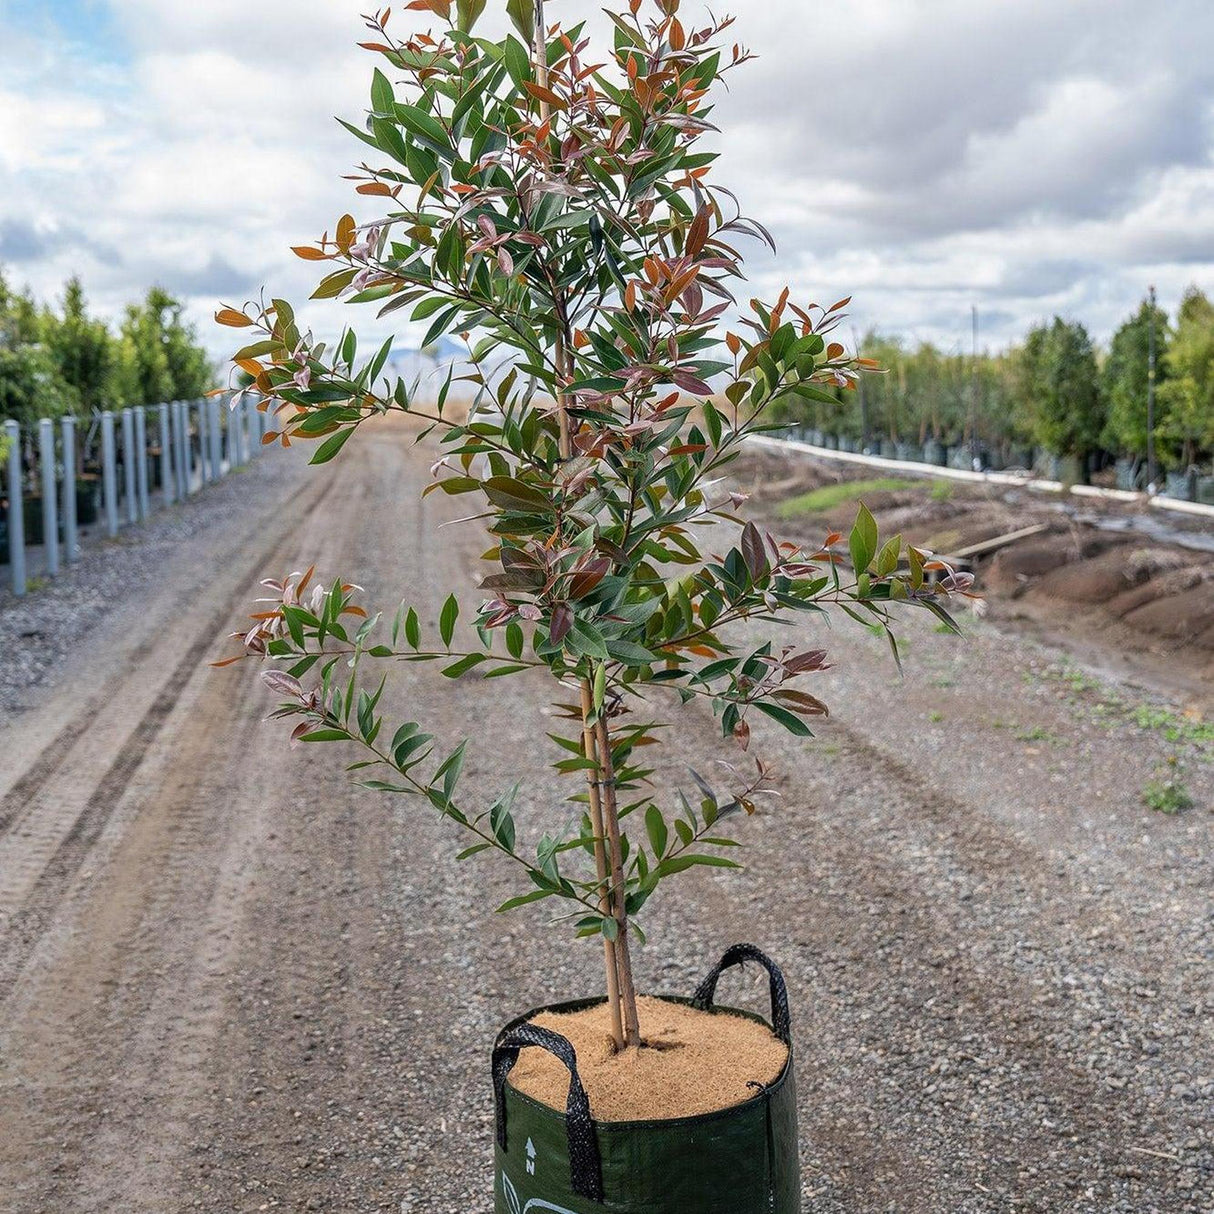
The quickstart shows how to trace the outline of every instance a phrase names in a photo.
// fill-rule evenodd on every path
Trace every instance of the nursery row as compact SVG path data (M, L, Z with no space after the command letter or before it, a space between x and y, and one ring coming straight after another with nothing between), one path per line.
M113 539L122 527L146 521L155 502L167 506L183 500L246 462L260 450L267 419L249 396L226 400L215 397L98 412L89 417L42 418L34 428L6 419L0 436L0 563L8 563L10 588L17 597L26 593L33 575L57 576L63 566L79 560L81 536L96 526ZM31 548L41 549L41 564L32 570Z
M968 469L976 459L989 468L1035 468L1049 479L1080 483L1090 480L1128 490L1145 490L1149 483L1175 497L1198 500L1200 478L1207 478L1206 495L1214 495L1214 302L1195 286L1185 293L1173 322L1150 296L1115 332L1107 348L1098 346L1079 322L1059 318L1031 329L1020 343L1000 353L944 351L924 342L916 346L874 331L856 339L859 352L879 365L885 373L862 378L854 391L834 392L835 399L789 400L776 409L777 419L823 435L824 443L851 450Z
M874 437L867 440L804 425L792 425L779 432L779 436L821 448L964 471L1030 473L1048 480L1070 485L1085 483L1081 462L1074 456L1060 457L1041 447L974 444L964 440L950 444L931 438L923 443ZM1160 477L1159 496L1214 506L1214 476L1192 464L1182 471L1167 471ZM1119 457L1086 479L1105 487L1131 492L1145 489L1146 461L1132 457Z

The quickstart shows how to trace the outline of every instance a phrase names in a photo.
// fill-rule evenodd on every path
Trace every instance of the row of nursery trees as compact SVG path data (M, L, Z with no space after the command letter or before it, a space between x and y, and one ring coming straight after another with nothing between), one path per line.
M1032 447L1077 460L1090 471L1103 455L1141 459L1147 455L1147 405L1151 304L1146 300L1116 331L1107 350L1098 348L1082 324L1058 318L1033 328L1020 345L1000 354L946 353L927 343L912 348L898 338L872 332L861 343L862 352L889 370L887 375L865 379L862 393L843 393L839 405L798 400L784 409L784 419L854 440L970 445L976 436L978 446L1012 461ZM1174 322L1155 305L1157 388L1155 436L1157 456L1162 466L1180 470L1209 459L1214 448L1214 303L1195 286L1185 293Z
M90 314L79 279L70 278L56 307L38 303L28 290L14 290L0 270L0 419L16 419L25 429L43 418L199 397L214 384L215 372L193 328L182 319L182 303L158 287L151 288L142 302L128 305L116 329Z

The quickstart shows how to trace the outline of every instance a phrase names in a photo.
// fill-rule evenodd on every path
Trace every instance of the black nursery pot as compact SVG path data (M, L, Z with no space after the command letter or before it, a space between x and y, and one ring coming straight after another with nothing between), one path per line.
M495 1214L800 1214L800 1195L796 1100L787 990L779 968L754 946L742 944L729 949L690 999L669 999L705 1010L751 1015L714 1005L717 980L724 969L751 959L763 965L770 975L773 1032L790 1047L788 1061L775 1081L742 1104L708 1114L672 1120L613 1122L595 1121L578 1073L575 1050L563 1036L528 1023L540 1010L570 1012L601 1003L603 999L572 1002L536 1010L506 1025L496 1041L492 1064L496 1111ZM542 1047L557 1056L571 1073L568 1105L563 1114L520 1093L507 1080L522 1047Z

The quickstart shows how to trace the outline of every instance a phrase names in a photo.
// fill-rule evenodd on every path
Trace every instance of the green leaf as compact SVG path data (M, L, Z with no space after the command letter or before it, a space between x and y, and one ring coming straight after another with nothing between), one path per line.
M518 659L522 656L525 640L523 630L517 622L513 621L506 626L505 639L506 648L512 658Z
M506 11L512 23L526 45L530 47L534 42L536 17L534 0L507 0Z
M504 913L522 906L542 900L552 896L555 891L548 889L538 889L510 899L498 906L496 913Z
M435 772L434 779L434 784L441 778L443 782L443 796L445 801L449 802L454 792L463 765L466 742L462 742L448 757Z
M660 861L665 854L668 840L668 830L663 816L658 806L651 804L646 811L645 820L646 829L655 859Z
M483 483L484 490L490 501L508 511L552 513L553 504L548 496L540 490L514 478L503 476L496 476L490 478Z
M659 661L659 657L646 648L631 642L623 640L607 640L607 649L610 656L630 667L639 667L653 664Z
M753 706L761 712L779 723L791 733L797 736L812 736L812 732L806 723L799 717L793 713L777 705L761 701L756 701Z
M308 733L302 736L301 740L305 742L349 741L350 735L343 730L335 729L320 729Z
M449 649L454 632L454 628L459 615L459 606L454 594L451 594L445 602L441 612L439 624L442 643Z
M441 673L446 677L453 679L457 679L487 659L485 654L473 653L465 656L449 666L442 669Z
M505 43L504 60L511 78L516 86L521 86L522 82L531 78L532 67L530 56L525 46L512 36L508 36ZM529 45L531 40L529 36L527 40Z
M374 71L371 92L372 109L381 116L391 116L395 101L393 87L387 76L377 67Z
M451 158L454 154L449 133L433 116L414 106L402 103L396 103L394 108L395 116L403 126L424 143L440 155Z
M318 448L308 463L315 465L326 463L334 458L353 434L355 427L349 427L330 435Z
M457 24L460 31L471 32L475 24L485 9L487 0L457 0Z
M900 534L893 537L882 546L877 558L877 576L883 578L888 576L898 568L899 559L902 547L902 538Z
M492 845L488 843L478 843L460 852L456 858L457 862L461 862L490 848Z
M878 541L878 530L876 522L868 508L862 502L859 507L857 518L849 539L849 545L853 567L857 575L867 571L877 551Z

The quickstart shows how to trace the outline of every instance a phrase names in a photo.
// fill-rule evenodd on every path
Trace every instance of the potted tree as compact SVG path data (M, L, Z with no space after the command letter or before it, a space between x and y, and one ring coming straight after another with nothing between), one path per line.
M342 744L366 788L428 802L465 836L459 862L490 855L516 867L522 888L502 909L553 903L602 951L605 995L511 1021L494 1047L499 1211L797 1211L800 1207L788 1008L780 971L752 945L731 948L689 1001L638 997L631 962L646 906L668 879L697 866L733 868L734 830L753 812L767 772L755 757L736 787L717 790L693 772L693 795L651 788L640 753L659 736L649 703L708 705L729 748L748 750L752 722L761 716L801 737L827 708L806 686L827 663L817 646L756 638L753 626L840 611L889 634L891 610L915 605L952 624L944 601L969 583L897 537L882 542L865 508L852 531L806 551L745 520L718 478L777 402L798 398L832 405L866 365L830 338L846 304L797 306L786 289L774 303L749 302L721 335L743 277L738 238L771 239L712 178L710 92L750 56L726 35L731 19L685 24L678 0L629 0L611 11L613 45L593 50L583 28L547 24L541 0L507 0L513 32L493 40L474 33L487 0L414 0L445 24L441 32L390 33L388 12L369 18L369 50L380 58L365 122L345 125L371 151L356 172L359 194L384 199L384 217L360 227L349 214L300 257L329 264L314 297L343 298L428 325L421 346L458 334L468 352L436 391L383 377L391 341L362 359L352 330L330 347L302 330L283 299L221 309L219 322L257 332L234 359L274 418L267 441L318 441L312 463L329 461L374 418L406 414L443 450L428 491L470 496L491 540L480 585L453 588L432 634L408 601L389 619L366 612L351 581L317 582L312 571L269 584L275 597L241 636L243 654L275 663L262 677L282 699L275 716L295 719L294 742ZM568 727L554 736L554 766L573 782L571 821L549 823L530 847L515 823L526 798L516 786L490 805L467 804L459 788L465 745L439 744L417 721L385 722L379 666L400 661L437 663L446 677L550 677L566 699ZM720 970L752 958L770 969L772 1026L713 1007ZM712 1072L674 1078L694 1044L713 1043ZM466 412L448 400L457 379L475 393Z

